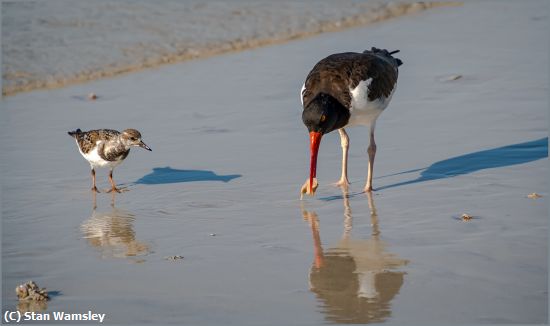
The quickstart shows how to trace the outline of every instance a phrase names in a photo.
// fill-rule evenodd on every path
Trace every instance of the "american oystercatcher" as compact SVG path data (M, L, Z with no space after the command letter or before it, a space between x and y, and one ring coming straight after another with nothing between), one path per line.
M122 191L116 187L112 177L113 169L121 163L128 155L131 147L136 146L141 147L150 151L152 150L142 141L140 132L134 129L126 129L121 133L115 130L107 129L92 130L84 132L79 129L67 133L75 139L80 152L85 159L90 163L93 184L92 191L99 192L96 186L95 173L95 168L100 167L110 167L109 180L112 187L108 192L115 191L120 193Z
M367 180L363 191L368 192L372 191L372 177L376 146L374 138L374 132L376 120L389 103L394 92L398 76L398 67L402 64L401 60L393 57L399 50L389 52L384 49L372 48L361 53L350 52L334 54L327 57L318 62L309 73L301 90L301 97L303 108L302 119L309 132L310 138L310 175L301 189L301 194L314 195L318 185L316 178L317 155L322 136L337 129L341 137L342 157L342 175L336 185L347 187L349 183L347 175L347 166L349 139L344 127L359 125L369 126L370 132L370 143L368 149L369 162Z

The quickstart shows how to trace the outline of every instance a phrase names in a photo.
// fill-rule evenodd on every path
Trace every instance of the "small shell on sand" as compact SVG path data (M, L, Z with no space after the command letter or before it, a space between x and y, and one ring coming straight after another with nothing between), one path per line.
M461 217L462 220L465 221L470 221L473 217L473 216L466 214L462 214Z
M454 81L459 79L463 77L462 75L458 74L454 74L452 75L440 77L440 81L445 82L450 81Z
M538 194L535 192L532 193L526 196L529 198L535 199L540 198L543 196L539 194Z
M97 95L93 92L92 92L88 94L88 99L91 100L95 100L97 99Z
M39 301L45 301L49 300L49 296L45 288L40 289L36 283L31 280L26 283L20 285L16 287L15 291L19 299L19 300L23 300L30 301L28 300Z
M172 256L168 256L164 257L164 259L172 261L181 260L185 259L184 258L184 256L179 255L176 255Z

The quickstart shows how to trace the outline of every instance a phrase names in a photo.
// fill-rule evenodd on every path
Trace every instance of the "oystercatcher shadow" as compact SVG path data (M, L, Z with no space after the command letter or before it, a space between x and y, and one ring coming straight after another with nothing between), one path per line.
M412 180L395 183L377 188L377 190L381 190L416 183L453 177L471 173L486 169L503 167L526 163L541 159L548 157L548 137L540 139L471 153L459 156L436 162L424 169L418 169L397 173L392 175L405 174L420 171L422 171L419 177ZM379 178L391 176L387 175Z
M420 176L415 179L392 184L375 188L375 190L380 190L422 182L447 178L463 175L486 169L503 167L531 162L548 157L548 137L540 139L471 153L459 156L436 162L426 168L422 168L405 171L378 177L375 179L380 179L392 176L402 175L420 171ZM343 199L343 195L335 195L322 198L319 200L328 201ZM358 192L347 195L348 198L355 197L363 192Z
M234 179L243 176L239 174L223 175L217 175L215 172L207 170L183 170L173 169L170 167L163 167L161 168L153 168L153 171L139 179L133 184L148 184L146 185L163 184L180 183L187 182L210 181L221 181L226 183Z

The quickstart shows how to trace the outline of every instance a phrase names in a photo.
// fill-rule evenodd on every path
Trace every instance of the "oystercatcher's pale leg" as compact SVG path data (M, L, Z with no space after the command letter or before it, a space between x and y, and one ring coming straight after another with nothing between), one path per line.
M347 166L348 156L349 142L349 138L344 128L339 128L341 129L338 129L340 136L341 140L342 154L342 172L340 180L334 184L334 185L346 188L349 186L349 183L347 175Z
M93 183L92 189L91 190L98 193L101 192L97 189L96 184L96 177L95 170L92 166L91 170L91 174Z
M368 153L369 159L368 168L368 172L366 184L364 190L366 192L371 192L372 190L372 182L373 170L374 162L376 151L376 145L374 137L374 133L375 123L373 123L369 129L370 129L370 143L367 151Z
M109 180L111 184L112 188L111 189L107 191L109 193L113 191L120 193L122 192L121 190L117 188L115 184L112 176L113 172L113 171L111 168L109 175Z

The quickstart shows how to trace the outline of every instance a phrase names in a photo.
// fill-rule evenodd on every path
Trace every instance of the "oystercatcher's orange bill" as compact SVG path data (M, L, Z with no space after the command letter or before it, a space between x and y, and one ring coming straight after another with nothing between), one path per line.
M310 171L309 184L309 188L313 194L313 183L315 177L316 179L316 171L318 152L322 136L323 135L319 132L310 132Z

